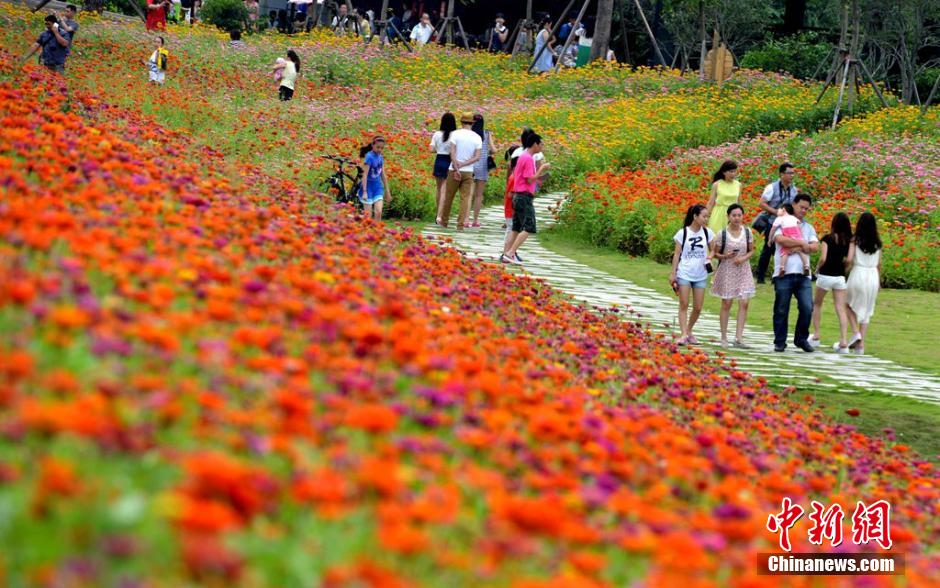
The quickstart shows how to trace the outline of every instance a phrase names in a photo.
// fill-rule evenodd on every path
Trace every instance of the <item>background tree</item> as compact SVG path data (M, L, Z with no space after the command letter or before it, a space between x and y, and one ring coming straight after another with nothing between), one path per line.
M610 41L611 29L613 18L613 14L614 2L623 0L598 0L595 29L590 56L590 60L601 59L606 57Z

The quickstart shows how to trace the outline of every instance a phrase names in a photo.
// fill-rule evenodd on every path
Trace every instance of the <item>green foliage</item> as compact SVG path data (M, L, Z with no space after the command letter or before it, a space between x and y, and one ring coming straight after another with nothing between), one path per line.
M242 0L206 0L200 12L201 18L206 21L225 31L231 31L236 30L241 31L248 17L247 9Z
M657 208L652 202L645 200L640 200L630 209L626 209L620 222L615 225L612 236L613 242L618 249L631 255L640 256L649 254L649 241L651 236L656 229L656 216Z
M742 67L767 71L784 72L799 78L810 78L815 74L824 76L828 70L825 63L821 68L820 64L825 58L832 45L819 38L815 33L804 33L778 40L769 39L746 53L740 62Z

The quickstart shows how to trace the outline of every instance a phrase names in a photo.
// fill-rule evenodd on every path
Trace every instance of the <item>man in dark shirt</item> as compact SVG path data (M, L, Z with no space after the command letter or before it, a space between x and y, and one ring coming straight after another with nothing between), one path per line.
M70 36L59 23L57 18L50 14L45 19L46 30L39 37L23 60L25 62L34 55L37 51L41 50L41 63L54 72L60 73L64 72L66 59L68 55L70 43Z

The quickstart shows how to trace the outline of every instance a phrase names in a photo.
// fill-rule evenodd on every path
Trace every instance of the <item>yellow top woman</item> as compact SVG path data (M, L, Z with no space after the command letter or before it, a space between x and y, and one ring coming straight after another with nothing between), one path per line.
M725 160L713 177L711 192L707 207L710 212L708 227L716 235L728 225L727 208L732 204L740 202L741 183L736 179L738 168L737 162L730 160Z

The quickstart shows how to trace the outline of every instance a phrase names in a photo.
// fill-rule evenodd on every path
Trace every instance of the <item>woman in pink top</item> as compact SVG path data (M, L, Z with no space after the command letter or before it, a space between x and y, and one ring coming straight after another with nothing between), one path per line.
M513 174L513 181L514 187L512 232L508 240L509 246L500 257L500 262L522 264L516 253L528 236L536 233L536 222L534 206L534 195L540 178L547 173L550 164L545 163L537 168L533 156L542 151L541 137L535 133L531 133L526 139L524 145L526 151L518 158Z

